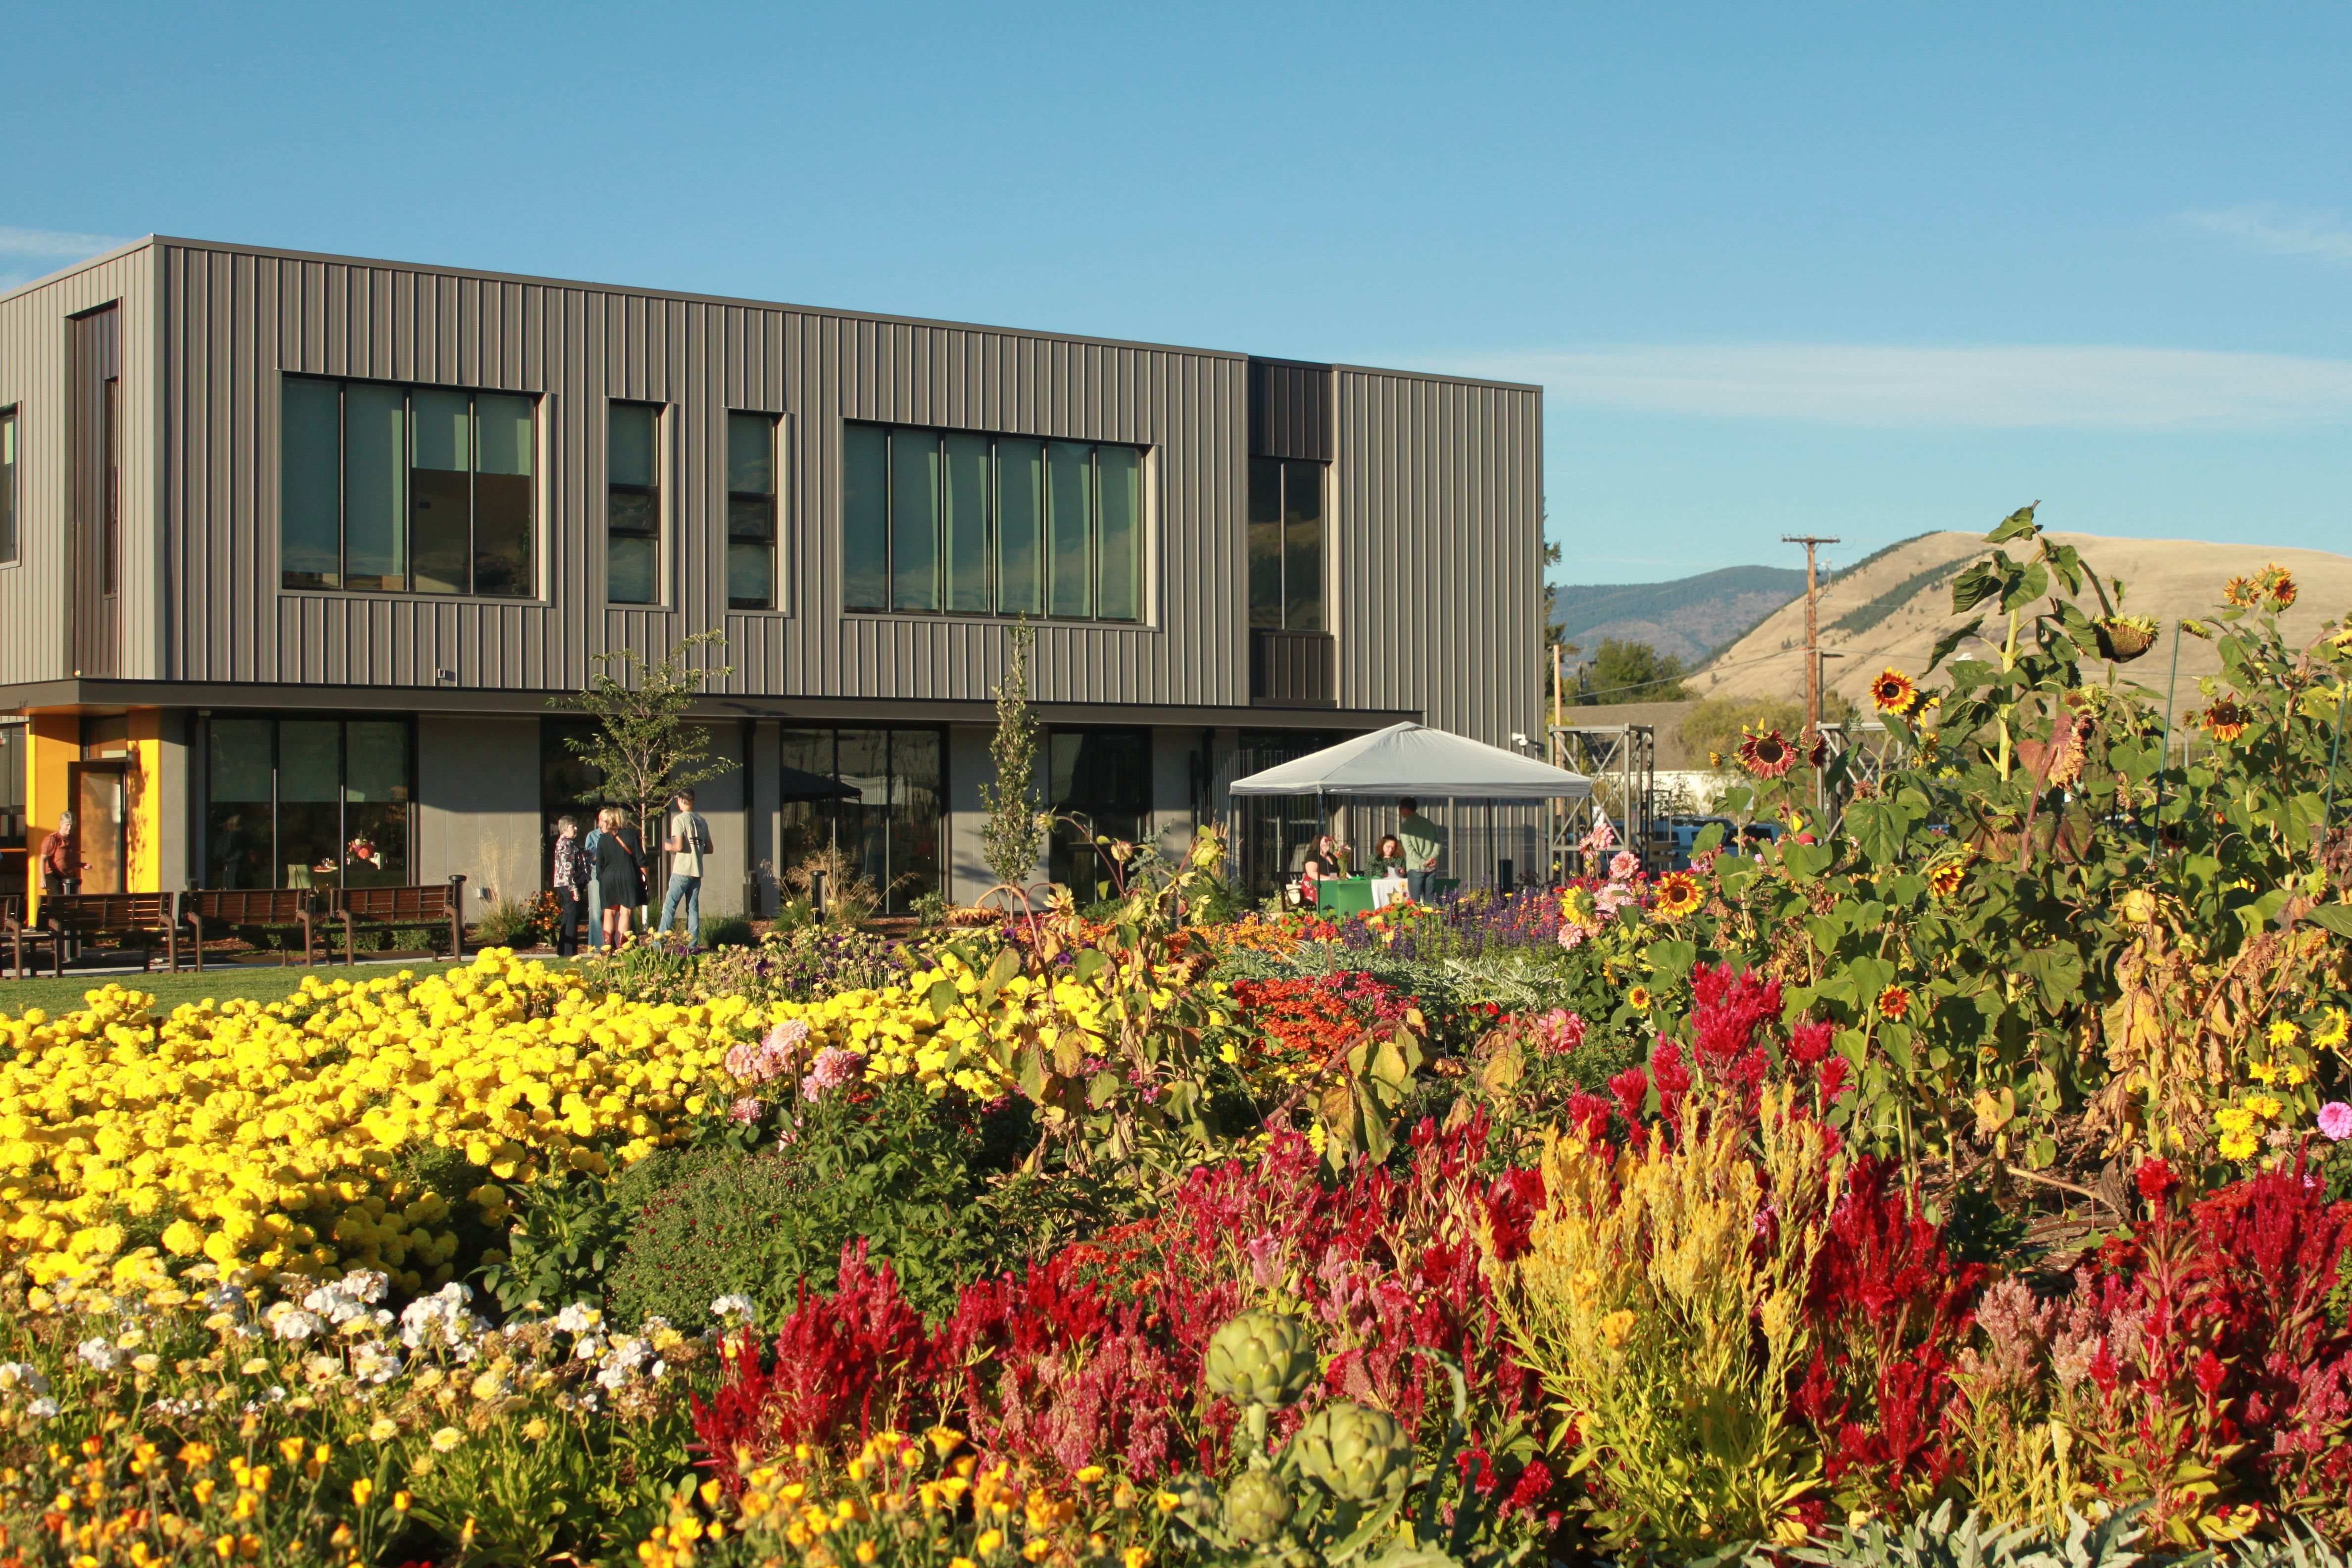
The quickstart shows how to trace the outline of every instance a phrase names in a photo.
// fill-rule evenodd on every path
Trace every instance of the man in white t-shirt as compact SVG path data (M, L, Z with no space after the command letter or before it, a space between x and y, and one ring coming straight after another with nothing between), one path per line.
M687 918L688 946L700 946L699 892L705 858L711 850L709 825L694 809L694 793L684 789L675 798L675 809L662 847L670 854L670 876L656 931L667 935L681 906Z

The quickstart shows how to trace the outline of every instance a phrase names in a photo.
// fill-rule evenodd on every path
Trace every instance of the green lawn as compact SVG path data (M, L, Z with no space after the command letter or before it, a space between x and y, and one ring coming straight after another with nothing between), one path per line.
M37 1005L53 1015L82 1006L85 992L111 983L153 994L159 1010L165 1012L182 1003L211 998L276 1000L298 991L304 974L315 973L323 981L373 979L407 968L421 975L452 968L447 962L404 961L391 963L320 964L314 970L297 965L210 965L201 975L186 969L175 973L159 970L145 974L68 975L60 979L0 980L0 1016L12 1016Z

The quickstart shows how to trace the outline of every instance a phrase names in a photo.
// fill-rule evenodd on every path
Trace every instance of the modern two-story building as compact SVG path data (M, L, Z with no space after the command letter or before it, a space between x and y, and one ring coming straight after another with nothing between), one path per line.
M1042 789L1055 805L1123 837L1177 832L1211 815L1236 826L1241 873L1263 888L1293 862L1305 819L1276 803L1232 818L1222 787L1239 771L1406 717L1503 745L1539 723L1540 392L1532 386L152 237L0 297L0 817L16 844L36 844L66 808L79 813L88 891L328 884L355 868L403 882L466 875L473 899L524 897L545 881L549 824L595 795L566 741L579 726L549 700L586 682L598 655L630 647L656 660L688 633L721 631L698 717L730 771L700 791L718 843L705 910L772 907L776 873L820 843L838 845L902 906L932 889L970 899L990 885L979 846L994 688L1015 623L1035 627L1033 692L1048 731ZM1066 844L1042 872L1088 877Z

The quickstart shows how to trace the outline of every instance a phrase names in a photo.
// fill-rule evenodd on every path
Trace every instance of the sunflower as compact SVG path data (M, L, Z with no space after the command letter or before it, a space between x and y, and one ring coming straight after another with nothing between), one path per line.
M1912 1006L1913 997L1909 989L1900 984L1891 984L1883 989L1876 999L1875 1006L1880 1016L1887 1019L1899 1021L1906 1016Z
M1927 879L1931 891L1938 898L1949 898L1960 889L1966 879L1966 861L1955 859L1947 861L1931 868L1927 874Z
M2283 566L2274 563L2266 565L2260 580L2277 609L2284 611L2294 604L2298 596L2298 590L2290 572Z
M1647 1012L1652 1005L1653 998L1652 994L1646 986L1636 984L1626 993L1626 1003L1636 1012Z
M2229 742L2237 741L2246 728L2247 715L2237 704L2226 698L2213 703L2200 715L2204 726L2217 742Z
M1787 774L1796 763L1795 750L1778 729L1759 732L1745 731L1738 753L1742 766L1754 776L1765 779L1778 779Z
M1670 920L1677 920L1698 910L1704 900L1704 895L1696 879L1685 872L1675 871L1664 875L1655 885L1653 909L1654 912Z
M2244 576L2233 576L2227 580L2224 590L2224 601L2229 605L2241 608L2251 607L2260 596L2263 587L2254 578Z
M1890 667L1883 671L1871 685L1871 697L1878 712L1900 716L1909 712L1917 700L1918 695L1916 685L1908 676Z
M2323 1022L2313 1031L2312 1044L2322 1048L2342 1047L2352 1036L2352 1016L2343 1006L2332 1005L2326 1009Z

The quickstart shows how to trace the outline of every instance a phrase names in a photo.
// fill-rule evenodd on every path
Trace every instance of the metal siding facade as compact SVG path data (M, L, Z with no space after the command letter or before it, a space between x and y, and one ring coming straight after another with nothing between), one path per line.
M1430 724L1507 747L1513 732L1538 733L1539 714L1542 513L1539 393L1532 389L1452 381L1339 366L1333 513L1335 611L1340 709L1421 710Z
M163 606L157 485L160 423L155 367L154 277L151 247L143 244L123 249L0 300L0 405L18 409L20 513L17 564L0 567L0 680L48 680L69 675L68 607L70 584L68 515L72 500L68 318L117 301L121 375L118 417L121 539L119 614L124 630L116 646L116 668L126 679L154 678Z
M0 685L61 677L65 315L122 300L126 554L157 563L146 603L125 602L124 677L198 683L515 691L520 710L587 679L594 653L628 645L656 658L688 630L723 626L731 675L715 689L731 697L984 701L1003 659L1005 622L844 614L837 609L843 421L868 420L1148 446L1147 623L1132 627L1042 622L1034 669L1039 700L1118 706L1243 709L1249 700L1243 525L1254 366L1244 356L161 239L0 301L0 400L25 407L26 564L0 571ZM1422 710L1433 721L1496 742L1533 726L1539 640L1539 395L1533 390L1372 371L1275 365L1317 383L1283 398L1286 447L1327 444L1334 459L1332 576L1340 710ZM281 592L278 563L280 378L289 372L530 393L541 398L540 600ZM611 398L665 405L665 605L608 607L603 600L604 415ZM735 407L780 415L779 613L730 612L724 599L725 412ZM156 527L158 495L174 525Z

